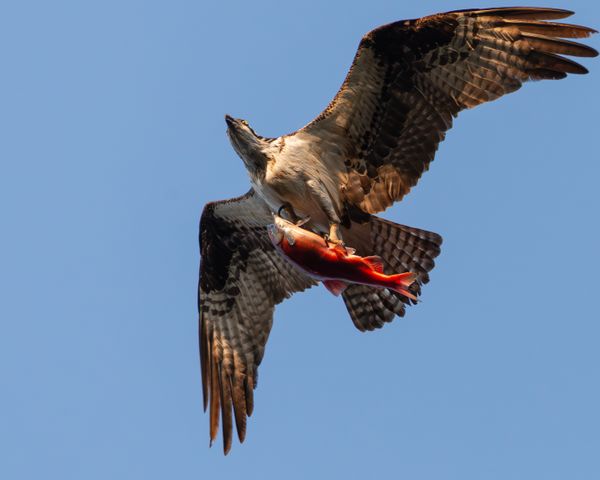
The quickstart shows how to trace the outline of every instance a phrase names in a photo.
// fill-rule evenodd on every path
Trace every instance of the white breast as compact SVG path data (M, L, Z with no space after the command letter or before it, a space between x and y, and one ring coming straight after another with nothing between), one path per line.
M312 228L327 232L329 228L329 223L326 215L315 197L307 186L307 181L311 179L318 179L324 186L335 208L339 211L341 207L340 193L339 189L341 176L345 170L342 154L336 148L324 153L314 140L306 135L285 137L284 147L280 148L275 144L272 156L275 160L269 163L264 179L253 181L255 191L264 199L274 213L285 203L290 203L298 216L311 218Z

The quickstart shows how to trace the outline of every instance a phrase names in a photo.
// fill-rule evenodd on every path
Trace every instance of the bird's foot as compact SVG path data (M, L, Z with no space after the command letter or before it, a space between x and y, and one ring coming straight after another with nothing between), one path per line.
M339 224L335 223L330 223L330 229L329 234L325 234L325 239L327 243L330 248L335 248L343 250L347 254L349 253L339 231Z

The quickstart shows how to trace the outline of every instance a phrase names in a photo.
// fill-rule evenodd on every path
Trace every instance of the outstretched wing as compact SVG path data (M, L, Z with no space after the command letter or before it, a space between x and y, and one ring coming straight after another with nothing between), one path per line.
M436 150L459 111L496 99L519 88L524 81L535 79L561 79L569 73L582 74L588 72L584 67L559 55L590 57L598 55L594 49L562 38L585 38L596 31L586 27L544 21L567 17L574 12L559 9L516 7L457 11L389 24L371 31L363 37L351 68L339 92L327 108L312 123L295 133L321 143L322 148L342 148L345 156L347 180L341 187L346 201L369 213L382 211L409 192L432 161Z
M212 443L217 436L220 412L222 418L224 449L226 454L231 446L233 410L240 443L245 439L246 419L253 411L253 393L257 380L257 368L261 361L272 323L274 306L286 298L315 284L276 253L268 237L266 226L273 221L265 202L251 191L244 196L229 200L210 203L205 206L200 222L200 242L201 258L199 292L200 325L199 330L204 409L210 404L210 438Z

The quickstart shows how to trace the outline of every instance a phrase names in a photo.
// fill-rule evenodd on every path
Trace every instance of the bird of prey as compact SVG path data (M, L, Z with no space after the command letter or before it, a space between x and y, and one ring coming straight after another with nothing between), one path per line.
M222 420L224 453L230 451L234 419L240 443L245 437L247 416L251 416L258 369L270 331L275 304L316 283L276 253L265 229L281 206L291 216L310 217L309 229L327 235L330 242L352 245L359 255L382 256L386 273L412 271L418 275L411 293L418 294L440 251L441 237L434 233L399 225L375 216L408 193L431 163L439 144L459 112L517 90L527 80L561 79L570 74L585 74L586 68L562 56L594 57L596 50L568 39L589 37L594 29L554 21L574 13L563 9L515 7L455 11L387 24L368 32L360 42L354 61L337 95L319 116L298 131L272 139L260 136L243 120L226 116L229 140L249 173L251 189L242 197L206 204L200 220L200 235L199 330L204 409L210 406L210 438L213 443ZM398 315L402 316L411 300L395 292L355 284L345 291L342 298L356 327L363 331L378 328Z

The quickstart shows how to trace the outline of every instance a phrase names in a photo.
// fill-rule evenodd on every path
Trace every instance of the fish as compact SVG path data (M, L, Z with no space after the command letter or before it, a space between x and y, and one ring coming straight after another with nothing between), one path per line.
M417 275L412 272L407 272L389 275L384 273L384 267L382 258L378 256L357 256L354 249L337 244L329 243L323 236L301 227L308 219L295 224L277 215L274 215L274 222L267 226L268 235L277 252L310 277L321 282L333 295L338 296L351 284L360 284L380 288L386 288L399 293L417 302L417 297L412 293L408 289L416 279Z

